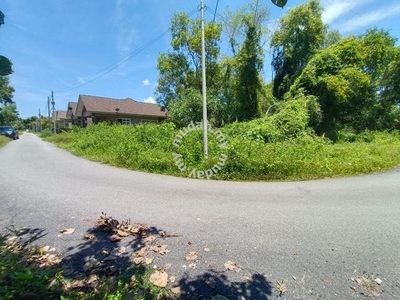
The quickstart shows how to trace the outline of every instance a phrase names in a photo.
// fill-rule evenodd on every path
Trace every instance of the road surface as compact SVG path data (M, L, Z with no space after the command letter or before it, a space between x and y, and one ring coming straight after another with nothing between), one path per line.
M187 285L184 289L193 298L208 297L219 293L233 299L277 299L276 281L283 279L287 289L280 299L355 299L359 297L372 300L371 292L361 287L355 279L382 279L381 285L373 285L381 299L400 299L400 168L383 173L343 178L298 182L265 183L261 182L229 182L198 180L135 172L85 160L42 140L33 134L26 133L0 149L0 229L28 227L42 229L44 234L35 242L54 246L66 256L78 251L84 235L92 224L88 219L95 220L103 211L119 220L127 219L181 235L165 240L171 252L158 259L159 264L171 263L170 275L174 275ZM234 261L241 266L240 272L225 271L225 261ZM191 250L196 250L200 258L193 264L185 260L185 255ZM59 230L72 227L76 229L73 234L58 237ZM204 284L208 275L215 284Z

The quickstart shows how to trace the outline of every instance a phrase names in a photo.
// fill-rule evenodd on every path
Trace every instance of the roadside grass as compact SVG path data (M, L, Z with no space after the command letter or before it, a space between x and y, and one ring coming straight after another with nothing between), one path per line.
M172 123L154 124L141 124L133 126L116 125L112 126L103 123L82 128L74 128L71 132L50 136L45 139L80 156L96 161L134 170L178 176L194 177L192 171L205 170L215 167L223 154L228 157L217 173L213 175L212 179L245 181L250 180L277 181L286 180L303 180L360 174L387 170L400 164L400 135L398 131L388 132L365 132L358 134L346 132L339 132L339 140L335 143L326 138L317 136L306 129L278 129L265 126L259 122L252 121L245 123L235 123L220 129L227 143L225 148L220 146L221 142L213 133L209 133L209 155L207 159L203 158L202 133L199 129L186 133L178 146L173 145L174 138L183 132L176 129ZM180 156L181 167L182 171L178 168L175 153Z
M1 147L7 144L7 143L11 141L11 139L1 135L0 138L0 147Z

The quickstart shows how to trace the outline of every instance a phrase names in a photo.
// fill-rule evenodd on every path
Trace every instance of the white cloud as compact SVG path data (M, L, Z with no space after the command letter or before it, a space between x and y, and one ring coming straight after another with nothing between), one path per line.
M142 83L145 87L146 86L150 85L150 81L147 79L146 79L142 81Z
M385 19L391 17L400 13L400 4L389 7L385 7L375 11L363 14L359 16L349 20L341 25L341 29L344 31L351 31L355 30L359 28L366 27L372 24L376 24L377 22Z
M330 3L332 4L326 6L325 10L323 13L322 17L325 23L329 24L342 15L347 13L350 9L354 7L356 5L353 3L348 3L350 2L344 3L342 2L338 3L334 2L336 3Z
M367 4L367 3L377 1L375 0L349 0L345 2L342 0L325 0L321 2L323 7L324 7L324 11L322 16L324 23L330 24L341 17L350 13L353 12L354 8L359 8Z
M155 104L156 102L154 98L150 96L151 97L149 97L143 101L146 103L151 103Z

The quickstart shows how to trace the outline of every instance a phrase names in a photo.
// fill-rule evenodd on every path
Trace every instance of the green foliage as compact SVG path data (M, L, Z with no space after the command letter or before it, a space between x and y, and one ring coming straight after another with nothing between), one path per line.
M263 52L260 42L261 32L259 27L249 19L246 18L244 21L247 26L246 37L237 57L237 72L236 95L238 104L233 108L227 108L231 109L237 108L234 114L239 122L253 119L258 116L259 102L258 98L262 85L260 71L262 70L263 64L262 56Z
M280 25L278 30L273 33L271 40L271 46L273 50L272 66L275 72L273 92L275 97L279 99L283 99L283 95L287 92L292 84L299 75L309 60L323 45L326 37L327 27L322 20L322 13L323 9L318 0L310 0L289 10L288 14L284 16L280 19Z
M396 100L399 94L395 92L393 97L385 97L390 89L391 75L396 73L395 68L394 44L395 40L389 36L387 32L374 29L359 37L348 37L320 51L312 57L300 75L292 86L290 91L292 95L301 90L308 95L317 96L323 115L322 123L314 127L319 134L328 133L333 139L337 138L335 132L342 128L347 127L357 131L395 128L396 120Z
M41 138L46 138L54 135L54 134L51 130L47 129L43 130L39 133L39 135Z
M11 141L11 139L1 135L0 138L0 147L4 146L6 144Z
M359 134L339 131L339 141L335 144L326 138L316 136L308 124L313 116L319 113L315 98L310 96L299 96L294 99L286 100L278 105L276 114L270 115L248 122L236 122L220 128L227 142L227 148L221 148L219 142L213 134L209 132L209 156L206 160L202 153L202 134L200 130L193 131L184 136L178 149L173 146L174 137L181 132L171 123L155 124L142 124L134 126L119 125L111 126L104 123L90 126L85 129L76 128L70 132L53 136L47 139L69 150L93 160L131 169L178 176L189 176L192 169L205 170L214 167L223 153L228 156L226 162L212 178L227 180L300 180L356 174L382 170L397 166L400 162L400 134L396 131L392 133L364 132ZM173 152L181 154L188 169L181 171L175 164Z
M0 76L0 104L3 103L11 103L12 101L13 94L15 90L14 89L10 84L9 81L9 77L7 76Z
M12 66L12 65L11 61L7 58L1 55L0 56L0 76L7 76L13 73Z
M2 103L0 107L0 125L10 125L14 123L14 122L18 120L18 112L15 103Z

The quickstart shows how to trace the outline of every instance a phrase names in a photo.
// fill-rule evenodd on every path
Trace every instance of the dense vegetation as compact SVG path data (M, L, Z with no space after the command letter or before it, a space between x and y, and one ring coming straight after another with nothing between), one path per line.
M264 62L264 45L267 39L268 7L258 1L254 1L235 12L225 11L223 22L208 22L205 27L208 95L208 112L210 123L221 130L226 141L226 147L220 147L215 134L209 133L210 144L209 157L203 158L201 130L193 131L184 137L178 148L173 146L174 139L189 123L202 121L201 48L201 22L184 13L177 13L171 23L171 50L160 54L158 60L159 76L157 90L157 102L169 110L168 122L160 125L141 124L134 127L95 125L51 138L62 146L91 159L137 170L192 177L192 169L203 170L213 168L222 156L227 158L213 177L225 180L273 180L306 179L362 173L392 168L400 163L400 80L400 49L388 32L374 28L359 36L341 37L337 31L331 31L322 20L323 9L318 0L310 0L290 10L281 18L279 28L271 35L273 82L265 83L261 75ZM229 49L223 53L221 45Z
M213 178L227 180L301 180L364 173L392 168L400 163L400 135L397 131L391 132L363 132L359 134L339 132L336 144L324 137L317 136L307 126L308 116L300 100L296 104L282 108L277 114L248 122L234 123L222 128L227 144L227 149L220 148L219 143L214 134L209 134L210 146L208 159L203 158L202 133L198 130L188 133L183 139L178 149L173 146L174 137L180 132L173 123L155 124L143 124L131 126L99 124L90 126L86 129L76 128L71 132L53 136L48 139L78 155L113 165L135 170L180 176L199 177L189 175L192 169L205 170L213 167L224 153L229 158ZM182 172L175 163L173 153L179 153L188 169Z
M14 89L10 84L9 75L13 74L12 63L7 57L0 55L0 125L7 125L14 124L18 119L18 114L15 102L12 101ZM0 28L4 23L4 15L0 10Z
M206 25L208 104L208 113L211 124L218 127L235 122L252 120L268 114L274 114L279 103L295 101L302 96L311 96L315 98L314 112L308 124L317 134L326 136L336 142L339 131L344 130L356 133L366 130L391 130L400 128L400 61L400 49L396 44L396 39L386 31L373 28L358 36L341 37L337 31L332 31L322 20L323 9L318 0L310 0L289 10L280 20L278 29L271 35L270 44L273 55L272 62L274 77L272 83L265 83L261 75L264 64L263 59L267 32L268 8L258 1L254 1L236 12L226 12L222 23L211 22ZM201 80L200 21L190 19L190 15L178 12L171 22L171 51L160 54L158 61L159 77L157 89L157 102L169 110L169 120L180 127L186 126L192 121L202 121Z

